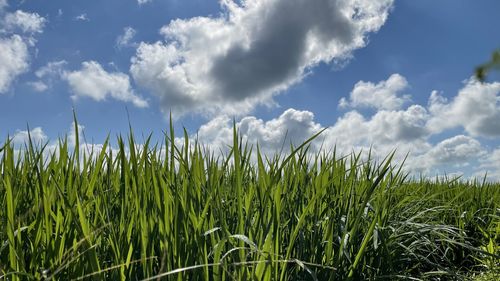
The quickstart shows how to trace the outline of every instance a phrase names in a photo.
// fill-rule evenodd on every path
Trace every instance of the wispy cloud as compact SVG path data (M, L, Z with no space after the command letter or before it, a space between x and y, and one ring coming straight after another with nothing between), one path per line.
M132 41L137 33L135 29L131 27L125 27L123 30L123 34L119 35L116 40L116 47L119 48L128 47L132 47L137 46L137 43L136 43Z
M90 21L90 20L86 13L83 13L79 15L74 18L77 21Z
M148 3L153 1L152 0L137 0L137 2L140 6L141 5Z
M16 12L6 14L3 20L3 29L9 32L15 32L18 30L25 33L41 33L47 20L36 13L30 13L19 10L15 11Z
M39 79L36 81L27 82L35 91L40 92L44 92L52 88L54 82L60 80L64 73L67 63L64 59L60 61L53 61L49 62L44 66L41 67L34 72L35 76Z
M37 92L44 92L48 90L49 88L49 86L45 83L42 81L31 81L27 83Z

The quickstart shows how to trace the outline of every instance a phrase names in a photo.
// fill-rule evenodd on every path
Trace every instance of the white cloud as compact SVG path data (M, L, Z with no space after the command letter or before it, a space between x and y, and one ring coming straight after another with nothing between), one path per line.
M78 133L78 139L80 144L84 144L85 143L84 136L83 131L84 133L85 126L79 124L77 130L75 130L75 122L72 122L70 129L67 136L68 140L68 144L72 147L74 147L76 144L76 138Z
M83 13L79 15L74 18L77 21L90 21L90 20L87 15L86 13Z
M15 31L19 30L25 33L41 33L46 22L46 19L42 17L36 13L29 13L19 10L15 12L6 14L3 20L3 28L9 32Z
M132 40L136 34L136 30L134 28L130 27L125 27L122 35L118 36L118 37L116 40L116 46L119 48L123 47L127 47L136 45L136 44L132 42Z
M0 94L5 93L9 90L11 85L19 75L23 74L29 70L29 61L30 59L29 48L34 46L36 41L32 34L37 33L41 33L45 24L46 20L42 17L35 13L29 13L19 10L12 13L2 11L7 5L7 1L1 1L0 4L0 88Z
M482 147L481 143L477 140L471 137L463 135L457 135L444 140L440 142L430 149L429 151L410 160L410 165L414 170L428 174L443 174L443 172L457 174L463 174L464 169L472 163L485 157L486 153L486 149ZM477 170L477 168L471 167L472 170Z
M428 154L435 163L442 163L447 164L451 163L455 165L459 165L461 163L467 163L471 159L477 159L482 156L484 152L480 142L468 136L462 135L458 135L442 141L436 145L433 149L428 152Z
M244 117L236 125L240 134L243 138L243 141L253 145L258 144L264 153L271 154L278 152L283 147L288 150L290 142L297 146L310 137L321 130L321 126L314 122L314 114L308 111L300 111L293 109L288 109L277 118L266 122L253 116ZM197 136L201 142L215 150L222 149L232 145L233 135L232 119L226 116L219 116L200 127Z
M104 70L100 64L94 61L82 62L82 69L77 71L67 72L63 73L63 79L67 81L73 92L73 98L84 97L89 97L97 101L103 101L108 97L125 102L130 102L138 107L147 107L148 105L147 101L135 94L131 87L130 81L128 75L118 72L108 72Z
M385 22L394 0L369 1L365 0L295 0L250 0L238 2L223 0L221 4L225 13L218 17L197 17L185 20L175 20L160 30L167 42L140 43L136 55L132 60L131 73L136 82L142 86L150 89L160 97L162 110L180 113L191 112L244 114L259 104L268 105L272 104L272 97L302 79L318 63L349 57L353 50L364 47L367 43L366 37L368 33L377 31Z
M427 149L428 145L425 140L428 136L428 132L425 127L425 123L428 117L426 109L418 105L414 105L405 110L393 111L379 111L374 115L368 119L356 111L347 112L343 117L339 118L335 124L324 133L327 135L326 143L330 146L336 145L344 151L348 152L354 148L358 149L362 148L366 149L372 147L376 150L379 150L381 154L386 154L397 148L403 154L408 152L419 153Z
M401 110L402 103L389 110L381 106L373 106L377 111L370 116L365 116L355 110L347 112L326 129L312 145L312 151L317 151L321 148L328 150L336 147L338 155L344 155L362 150L366 152L370 151L375 158L381 159L396 149L396 162L400 163L409 152L405 167L415 175L419 173L429 176L442 174L454 175L483 176L487 169L490 174L490 179L500 179L500 170L497 166L500 160L500 148L491 152L487 147L483 146L479 140L474 138L474 134L491 135L493 123L484 122L488 117L497 115L499 83L481 84L470 80L450 103L436 92L430 96L428 107L415 104ZM286 151L291 140L296 146L326 126L315 121L313 112L288 109L280 116L269 121L265 121L252 116L244 117L236 124L243 139L251 144L259 143L264 153L271 154L281 149L284 143ZM201 126L197 135L201 142L215 150L232 145L232 120L226 116L220 116ZM397 97L396 93L409 86L405 78L394 74L387 80L379 83L361 82L356 85L369 86L376 92L391 92L391 94L378 94L389 99ZM436 141L440 134L447 133L447 129L462 125L471 136L460 134ZM350 103L357 106L368 104L364 99L351 94ZM439 119L445 124L436 123Z
M151 2L153 1L151 0L137 0L138 4L141 5Z
M385 81L380 81L379 83L375 84L371 82L367 82L361 81L356 84L350 95L349 101L344 98L342 98L339 104L342 107L369 107L377 109L385 109L392 110L401 109L404 104L410 100L410 95L400 95L400 93L408 88L408 82L404 77L398 74L393 74Z
M34 145L39 147L42 143L44 146L43 156L47 159L54 154L58 156L59 139L49 139L48 137L41 127L37 127L29 131L25 130L17 130L11 138L11 144L14 145L14 153L15 157L25 152L24 147L29 141L30 136ZM78 133L79 139L79 149L82 161L84 153L88 158L92 152L92 157L97 157L104 146L103 144L95 143L88 143L84 137L84 126L79 124L77 132L73 121L70 128L62 138L61 141L67 140L68 148L71 150L75 148L76 142L76 133ZM113 151L113 155L117 155L118 149L108 146L108 149ZM0 157L1 157L3 152L0 152Z
M487 150L478 140L466 135L451 136L434 144L430 140L432 136L446 131L444 129L436 130L428 124L435 122L436 112L440 112L438 106L449 105L447 101L436 93L431 94L428 108L415 104L401 110L404 102L409 101L409 96L403 99L397 94L408 87L408 83L404 77L394 74L387 80L376 84L369 82L358 82L351 95L350 103L354 106L374 105L374 101L362 94L357 95L361 86L365 92L369 87L378 99L401 100L386 108L382 104L373 106L377 111L370 116L365 116L355 110L347 112L329 127L322 134L313 144L313 151L317 151L321 148L328 150L336 147L338 155L345 155L355 151L370 151L375 158L382 158L397 149L396 161L401 162L408 152L409 154L405 167L414 173L435 174L453 174L476 173L482 169L476 161L483 161L487 165L485 158ZM326 126L314 121L313 112L289 109L276 119L265 121L252 116L244 117L236 124L244 141L254 144L260 143L263 152L270 154L280 150L284 143L286 151L291 140L296 146ZM201 126L197 135L201 142L216 150L232 145L232 120L226 116L220 116ZM454 100L459 100L464 91L463 89ZM477 165L472 167L471 162Z
M485 171L489 171L490 179L500 179L500 170L498 166L500 159L500 148L491 152L477 140L469 136L463 135L452 136L433 144L428 139L433 135L425 129L425 121L430 117L424 107L413 105L405 110L395 111L380 111L370 118L366 118L356 111L348 112L329 127L312 143L310 152L317 152L320 148L327 152L336 147L337 156L347 155L353 152L357 153L361 150L365 152L365 156L371 150L373 159L382 159L397 148L395 162L401 164L407 153L409 153L404 166L411 174L417 176L421 173L425 176L444 175L453 175L484 176ZM288 153L290 141L296 146L326 127L314 120L314 116L312 112L288 109L278 117L267 121L251 116L243 117L236 125L243 140L251 145L259 144L262 152L270 157L281 150ZM233 129L233 120L226 116L218 116L200 127L196 135L191 136L216 153L221 149L224 153L232 145ZM421 133L415 135L402 133L412 127ZM182 146L183 140L177 139L176 143Z
M312 143L312 151L319 151L321 148L328 151L336 147L338 155L345 155L355 151L363 150L367 152L371 149L374 157L384 157L397 148L399 162L409 151L413 157L427 152L432 146L427 140L428 134L424 127L427 113L423 107L415 105L406 110L396 111L381 111L372 117L368 119L355 111L348 112L329 127ZM271 155L281 150L288 151L290 142L297 146L325 127L314 120L314 113L307 111L301 111L293 109L288 109L278 117L267 121L251 116L243 117L236 125L243 141L253 145L259 144L264 153ZM216 151L232 146L232 119L226 116L218 116L200 127L196 135L201 142Z
M55 79L60 79L64 74L65 69L64 69L67 64L67 62L63 60L59 61L53 61L49 62L44 66L40 68L34 72L35 76L40 80L28 82L28 83L35 91L40 92L44 92L51 88L53 84Z
M490 153L488 155L486 158L481 160L481 171L477 173L478 178L479 177L484 177L485 173L487 172L489 178L498 181L500 181L500 147L498 147Z
M7 92L10 86L17 76L28 71L29 67L29 56L28 47L26 43L21 36L17 35L13 35L9 38L0 38L0 94Z
M41 81L30 81L32 82L28 82L28 86L29 85L37 92L44 92L49 89L49 86L45 83Z
M433 92L429 100L429 109L433 116L432 120L429 120L428 127L435 132L439 132L448 129L458 127L463 127L467 133L476 136L496 137L500 136L500 82L488 83L481 83L471 79L466 82L464 87L453 100L449 102L437 92Z
M39 144L44 143L48 139L46 134L43 131L41 127L37 127L29 131L27 130L19 130L13 135L12 139L12 143L17 146L27 144L29 141L30 136L33 143L34 144Z
M59 60L61 61L53 61L49 62L44 66L39 68L35 73L36 77L41 78L58 76L62 76L64 72L64 68L67 64L68 63L64 60Z

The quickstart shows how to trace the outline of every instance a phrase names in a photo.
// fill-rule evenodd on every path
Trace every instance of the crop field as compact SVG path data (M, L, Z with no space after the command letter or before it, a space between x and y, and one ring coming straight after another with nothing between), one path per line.
M78 139L74 150L64 138L53 152L42 145L29 142L22 148L16 148L6 140L0 147L0 280L320 280L469 280L496 280L500 258L500 185L481 181L466 182L452 179L418 180L409 178L398 165L392 164L392 154L380 161L366 160L358 153L342 157L332 152L308 153L308 141L285 154L265 157L257 147L243 144L234 128L234 142L228 154L213 154L186 136L185 145L175 146L172 126L163 143L153 145L148 137L139 147L132 134L116 138L117 149L111 149L108 140L100 150L80 152Z

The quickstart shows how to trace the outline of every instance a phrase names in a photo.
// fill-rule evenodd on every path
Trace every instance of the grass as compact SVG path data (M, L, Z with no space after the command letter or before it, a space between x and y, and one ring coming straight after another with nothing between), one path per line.
M242 144L235 128L233 146L227 155L217 156L186 136L184 146L175 146L172 125L163 144L151 144L150 136L138 147L132 133L127 138L117 137L118 149L111 150L108 140L100 150L80 152L78 137L73 150L66 139L61 139L56 150L49 153L45 145L28 142L19 154L8 140L0 149L0 280L346 280L465 280L484 277L498 269L500 252L500 185L480 181L466 183L454 180L410 180L392 161L393 154L379 162L373 160L363 161L359 153L341 157L332 152L309 153L308 143L312 138L286 155L264 156L258 148Z

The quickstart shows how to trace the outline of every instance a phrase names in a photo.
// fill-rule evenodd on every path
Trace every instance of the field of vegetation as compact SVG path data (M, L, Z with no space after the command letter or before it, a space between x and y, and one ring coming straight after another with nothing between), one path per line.
M399 166L391 164L392 155L382 161L366 160L356 153L342 158L333 151L310 154L307 142L286 154L267 157L261 154L258 146L249 147L240 141L235 128L233 148L223 156L211 153L187 137L184 146L175 146L172 126L163 143L155 145L147 137L138 147L132 133L126 138L117 137L117 149L111 150L108 140L100 150L83 152L78 149L72 149L65 139L60 140L56 150L50 152L43 145L29 142L18 153L8 140L0 148L0 280L322 280L497 280L500 257L500 185L479 181L409 179Z

